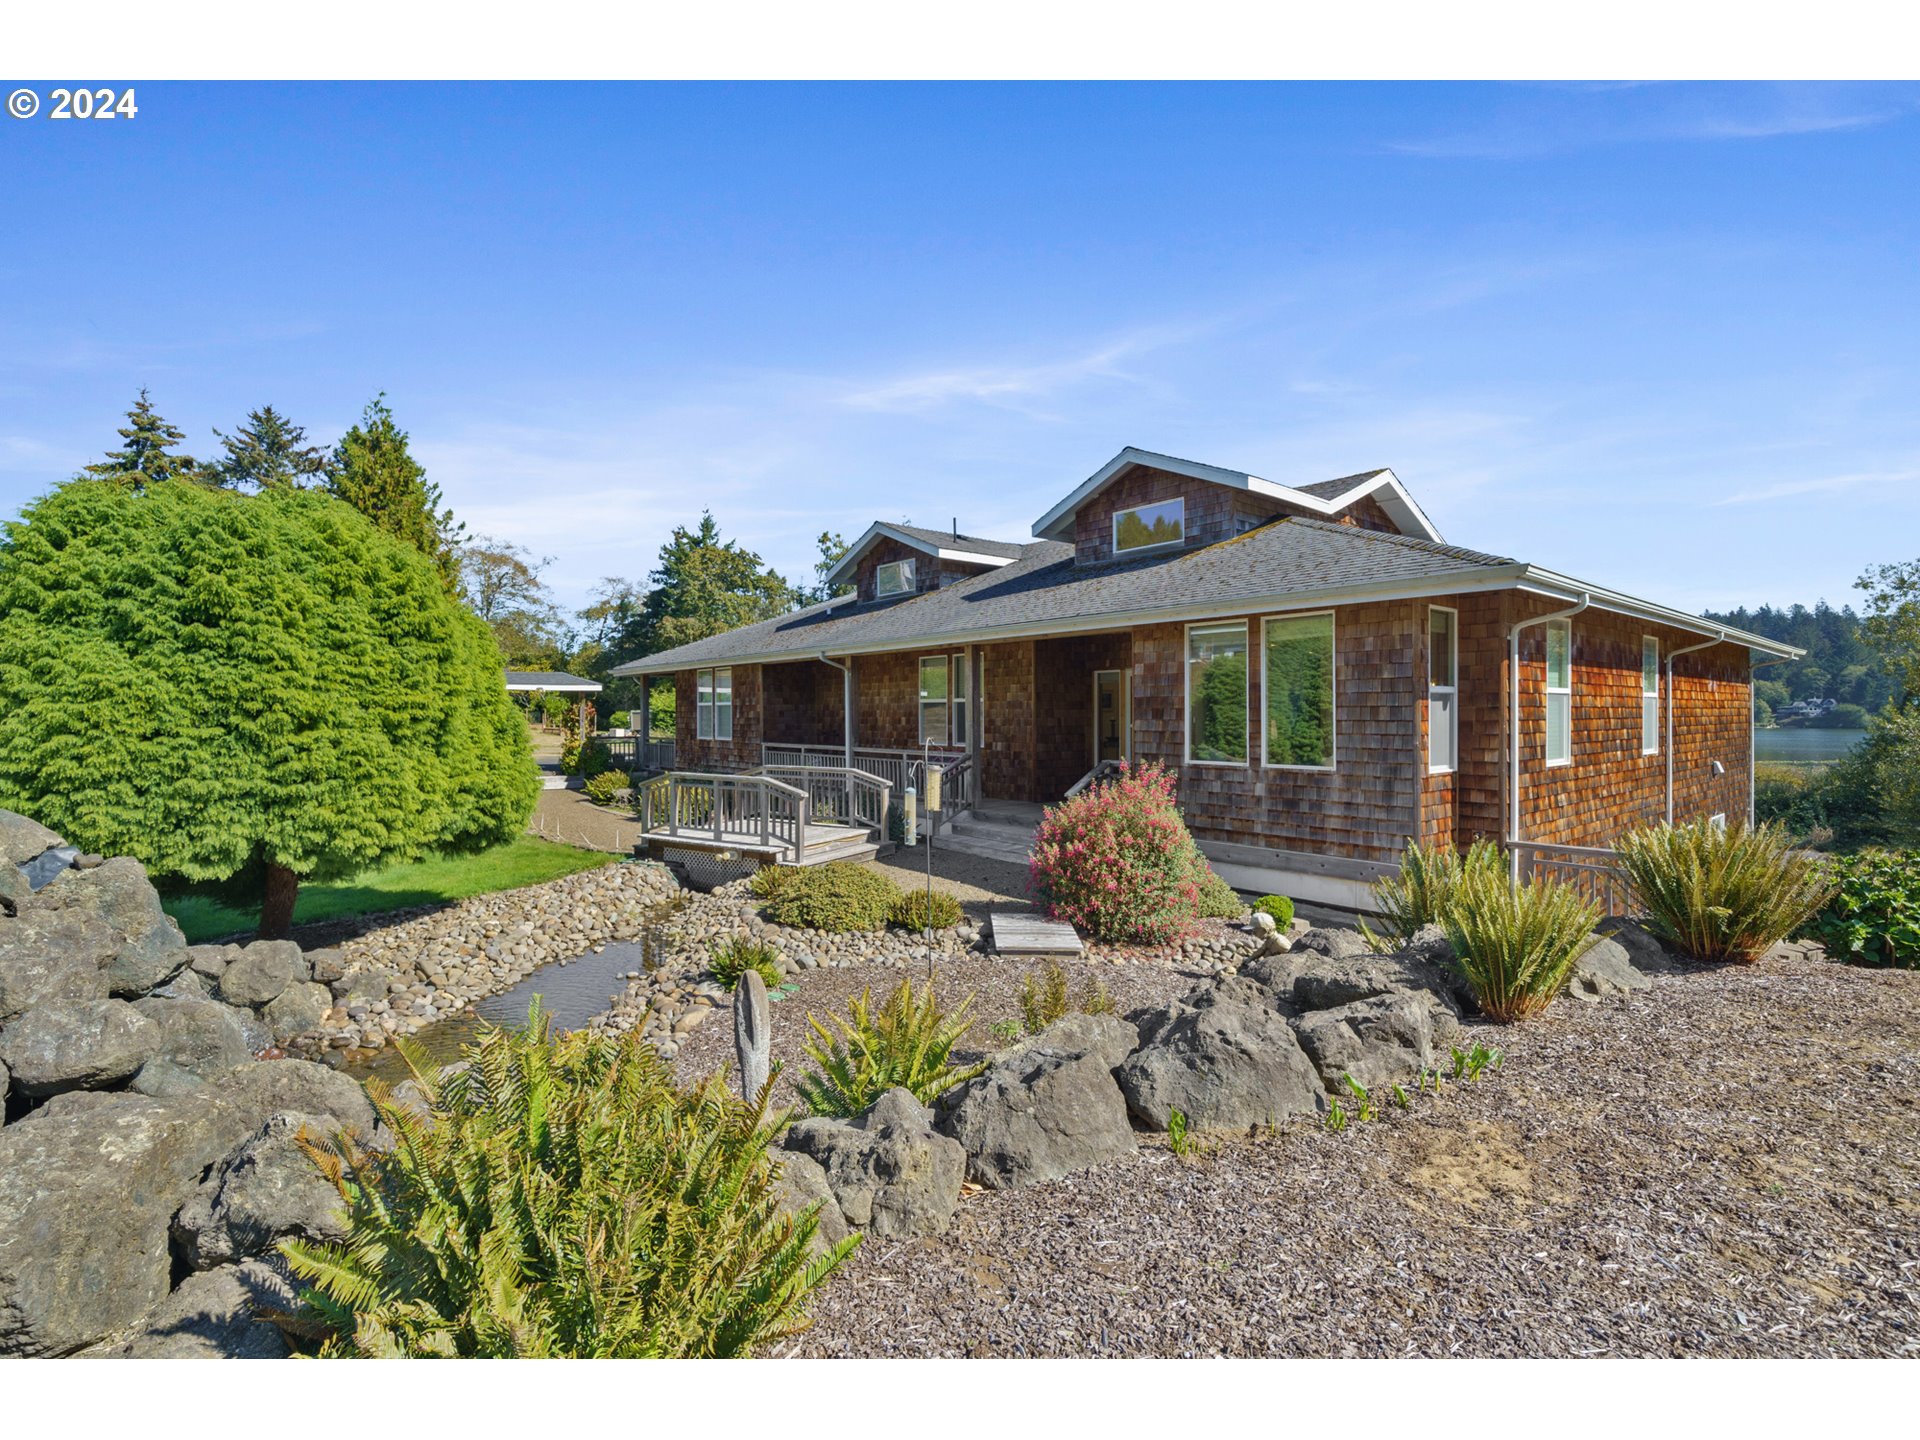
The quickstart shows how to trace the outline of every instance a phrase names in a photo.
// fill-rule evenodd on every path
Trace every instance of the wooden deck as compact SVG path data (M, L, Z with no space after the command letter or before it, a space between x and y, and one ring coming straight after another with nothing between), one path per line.
M839 860L866 860L876 855L879 847L865 828L811 822L806 829L806 847L798 859L790 858L786 844L765 841L759 829L694 832L683 828L676 832L660 829L644 832L636 843L635 853L643 858L661 859L668 850L684 850L720 854L731 853L745 859L756 859L788 867L807 867Z

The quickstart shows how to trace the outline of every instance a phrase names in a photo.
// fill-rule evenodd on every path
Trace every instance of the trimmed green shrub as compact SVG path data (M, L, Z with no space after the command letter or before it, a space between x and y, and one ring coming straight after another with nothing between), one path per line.
M1376 910L1385 923L1384 933L1378 936L1362 921L1361 932L1381 950L1404 944L1426 925L1444 924L1444 912L1466 880L1483 872L1499 878L1505 872L1499 849L1489 841L1476 841L1463 858L1451 845L1423 846L1407 841L1398 876L1375 882L1370 887Z
M908 892L896 903L891 918L893 925L917 932L930 928L943 929L958 925L962 918L961 904L952 895L938 891L913 890Z
M780 883L765 907L768 918L781 925L833 932L874 931L885 927L903 893L892 880L852 862L836 861L824 865L793 870L792 880Z
M1209 872L1174 801L1175 776L1156 764L1124 766L1117 778L1098 783L1044 812L1030 855L1030 884L1050 914L1107 941L1158 944L1190 932L1200 913L1201 887Z
M619 792L628 786L628 776L616 770L605 770L586 780L582 791L591 802L602 805L611 804Z
M1659 824L1631 832L1619 841L1616 853L1653 930L1694 959L1703 962L1753 962L1776 942L1795 932L1826 904L1835 886L1823 859L1792 850L1780 826L1717 825L1705 818L1676 825Z
M426 1097L426 1114L396 1103L380 1081L367 1084L377 1115L399 1142L387 1153L366 1150L351 1135L303 1144L341 1196L350 1234L342 1244L284 1241L282 1248L303 1286L295 1334L324 1336L321 1353L328 1356L569 1357L719 1357L748 1355L804 1327L809 1297L853 1250L857 1236L812 1259L818 1206L785 1215L769 1150L784 1117L734 1098L720 1079L684 1090L648 1042L580 1030L554 1040L536 1001L525 1031L489 1029L466 1052L471 1065L446 1078L406 1041L402 1048Z
M1836 959L1867 966L1920 969L1920 851L1872 851L1834 861L1833 871L1837 889L1806 928Z
M1199 915L1203 918L1236 919L1246 908L1233 888L1208 866L1200 881L1197 899Z
M612 768L612 757L609 748L599 741L590 739L583 743L575 739L569 739L563 746L561 760L563 772L569 775L597 775Z
M606 723L609 729L624 729L629 727L630 712L626 710L616 710L607 717Z
M1557 996L1589 943L1601 909L1572 888L1548 880L1514 885L1497 864L1473 863L1470 858L1439 916L1455 952L1455 965L1468 983L1483 1014L1501 1023L1512 1023L1539 1013Z
M1254 901L1252 907L1255 912L1266 914L1272 917L1279 929L1285 930L1292 924L1295 910L1294 904L1290 898L1276 895L1264 895Z
M770 945L741 936L736 936L711 947L708 969L725 989L733 990L747 971L756 971L769 988L777 988L784 980L779 968L777 953Z
M949 1063L952 1050L971 1025L972 996L950 1015L939 1007L931 981L917 999L910 980L903 980L875 1015L869 989L850 1002L850 1020L832 1016L833 1032L811 1014L807 1018L814 1037L806 1043L806 1053L820 1068L797 1080L795 1089L816 1115L847 1117L862 1113L890 1088L907 1088L923 1105L985 1071L986 1061L964 1069Z

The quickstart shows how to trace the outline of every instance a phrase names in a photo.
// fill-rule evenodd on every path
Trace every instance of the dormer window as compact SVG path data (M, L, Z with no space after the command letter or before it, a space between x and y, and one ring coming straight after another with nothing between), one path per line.
M913 592L916 586L916 575L915 562L909 559L883 564L876 568L876 594L881 597Z
M1136 552L1181 544L1185 537L1183 497L1119 510L1112 515L1114 554Z

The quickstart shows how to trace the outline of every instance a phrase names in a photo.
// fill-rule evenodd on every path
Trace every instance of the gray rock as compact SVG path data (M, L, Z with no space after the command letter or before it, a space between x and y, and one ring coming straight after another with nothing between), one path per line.
M1366 1088L1413 1080L1433 1064L1432 1032L1429 1008L1420 995L1403 991L1366 998L1332 1009L1311 1011L1293 1022L1301 1047L1329 1091L1342 1092L1347 1074Z
M302 1134L321 1142L338 1126L327 1118L289 1111L270 1118L216 1167L210 1177L181 1207L171 1226L172 1243L182 1260L194 1270L207 1270L269 1252L279 1239L290 1237L326 1242L344 1240L349 1234L341 1196L297 1143Z
M1605 917L1596 925L1596 932L1623 947L1632 966L1643 974L1672 973L1684 968L1684 958L1669 949L1665 942L1642 922L1622 917Z
M1257 911L1252 914L1251 925L1256 933L1263 936L1277 932L1277 922L1274 916L1264 911Z
M1576 961L1565 991L1575 999L1591 1003L1610 998L1623 998L1636 991L1650 989L1652 982L1630 962L1629 953L1620 941L1598 935Z
M331 988L337 1004L347 1005L359 1003L368 1004L385 1000L389 992L387 975L382 972L374 971L360 971L332 983Z
M0 1125L5 1125L5 1101L10 1088L11 1078L10 1073L4 1063L0 1061Z
M261 1010L262 1017L271 1028L276 1040L284 1040L317 1028L333 1001L327 987L310 981L294 980Z
M87 1355L108 1358L204 1359L283 1359L291 1353L283 1335L270 1321L259 1318L261 1311L294 1311L298 1297L282 1260L255 1259L188 1276L175 1291L165 1297L127 1338L89 1350Z
M14 914L33 894L32 887L25 873L12 863L0 860L0 914Z
M30 910L14 918L0 918L0 1024L30 1008L55 999L79 1000L107 998L108 982L105 968L115 953L117 938L102 922L87 915Z
M65 845L63 837L44 826L16 812L0 809L0 861L22 867L47 850Z
M255 941L247 946L225 968L219 977L221 998L231 1004L264 1007L277 998L290 984L307 978L304 962L297 945L287 941Z
M739 1082L743 1099L753 1104L766 1084L770 1071L769 1003L763 979L756 971L748 970L737 980L733 1000L736 1052L739 1068Z
M191 957L178 924L162 910L160 898L139 861L118 856L92 869L67 871L45 886L32 901L33 908L93 915L121 937L107 969L110 993L124 998L145 995L187 966Z
M306 952L306 961L313 980L328 985L344 977L344 953L337 947L328 947Z
M1153 1130L1166 1130L1172 1110L1179 1109L1195 1127L1238 1127L1270 1122L1289 1115L1324 1111L1327 1100L1319 1078L1284 1017L1270 1006L1231 997L1204 1006L1176 1005L1153 1028L1153 1036L1118 1069L1119 1084L1132 1113Z
M1427 1009L1432 1043L1447 1044L1458 1034L1464 984L1451 966L1452 947L1438 927L1427 927L1399 950L1389 955L1368 951L1337 958L1320 951L1296 952L1289 965L1260 960L1242 966L1241 973L1262 982L1303 1011L1334 1009L1376 996L1410 993L1420 996Z
M157 996L134 1002L134 1009L160 1026L163 1035L154 1054L133 1078L130 1089L149 1095L175 1094L198 1088L215 1076L250 1061L269 1039L251 1013L211 1000L162 998Z
M168 999L215 1000L215 986L199 973L190 967L182 970L164 985L158 986L151 992L152 997Z
M866 1113L849 1121L819 1117L799 1121L788 1130L784 1146L818 1162L848 1224L879 1238L939 1235L946 1227L957 1205L967 1157L960 1143L934 1130L930 1113L905 1089L888 1090Z
M773 1156L779 1166L773 1185L781 1213L796 1215L810 1205L819 1204L818 1226L809 1250L817 1257L846 1239L849 1227L828 1183L826 1173L820 1164L807 1155L786 1149Z
M240 957L241 947L234 945L219 945L203 944L189 947L190 967L194 972L210 980L218 980L229 964Z
M168 1242L169 1221L213 1165L278 1112L312 1113L372 1134L373 1115L359 1083L324 1067L297 1061L251 1063L223 1074L193 1093L163 1099L125 1093L72 1092L54 1097L23 1122L0 1129L0 1355L66 1355L138 1323L168 1292L172 1263Z
M156 1053L163 1035L160 1027L122 1000L55 1000L39 1005L0 1028L0 1061L9 1066L13 1086L28 1096L47 1096L73 1089L99 1089L118 1084L134 1075Z
M1342 927L1315 927L1308 930L1293 940L1293 949L1317 953L1335 959L1342 959L1372 953L1371 948L1358 930Z
M967 1178L990 1188L1007 1189L1058 1178L1127 1154L1137 1147L1125 1100L1112 1073L1138 1043L1136 1028L1118 1016L1073 1014L998 1056L986 1073L940 1099L938 1128L960 1142L967 1152Z

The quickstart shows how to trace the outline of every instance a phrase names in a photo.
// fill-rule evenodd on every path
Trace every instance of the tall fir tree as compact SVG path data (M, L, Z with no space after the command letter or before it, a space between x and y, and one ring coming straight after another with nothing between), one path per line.
M84 467L84 474L127 486L139 494L151 483L176 478L199 478L198 464L190 455L169 453L184 440L184 432L161 417L151 404L148 391L143 386L133 407L127 413L129 425L117 429L125 448L108 452L105 460Z
M322 447L307 444L306 432L268 405L250 412L245 423L232 436L214 429L227 454L209 468L219 484L229 488L261 491L311 487L324 477L328 461Z
M433 559L450 591L458 589L459 553L464 531L449 509L443 509L441 492L408 450L408 433L398 428L382 393L367 405L363 418L342 437L334 451L327 481L329 491L368 517L377 527L411 544Z
M633 621L631 654L646 655L772 617L793 610L799 595L781 575L766 567L759 556L733 542L723 542L711 514L705 512L697 530L677 527L660 553L659 564L649 577L651 588Z

